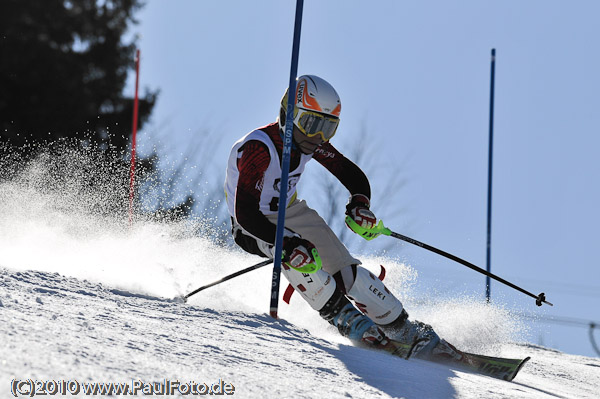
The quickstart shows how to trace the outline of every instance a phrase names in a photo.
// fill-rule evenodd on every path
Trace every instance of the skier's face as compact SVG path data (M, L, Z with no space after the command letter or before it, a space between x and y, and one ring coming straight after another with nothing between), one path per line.
M308 137L301 132L296 126L294 126L293 133L293 138L296 144L304 154L312 154L323 142L321 135L317 135L313 137Z

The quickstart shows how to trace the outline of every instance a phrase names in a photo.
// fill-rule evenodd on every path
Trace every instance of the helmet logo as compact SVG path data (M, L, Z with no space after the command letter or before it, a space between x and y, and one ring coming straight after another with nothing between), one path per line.
M297 93L296 104L298 104L302 103L303 96L305 87L306 86L306 82L307 81L303 80L299 82Z

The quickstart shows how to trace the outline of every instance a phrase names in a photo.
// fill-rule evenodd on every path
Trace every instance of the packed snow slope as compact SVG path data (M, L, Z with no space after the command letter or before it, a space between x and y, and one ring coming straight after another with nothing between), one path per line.
M280 397L285 398L385 398L394 397L417 398L597 398L600 384L600 360L570 355L524 343L507 343L496 345L493 354L533 357L513 382L506 382L419 360L405 360L354 346L349 342L336 338L333 331L314 332L286 319L275 321L261 311L235 310L238 298L221 287L219 296L233 302L225 307L209 298L198 298L190 304L177 303L169 299L121 289L115 286L43 271L19 271L2 267L0 271L0 335L3 343L0 347L0 397L8 397L12 379L57 380L76 380L80 382L154 382L166 379L212 384L222 380L235 386L235 397L246 398ZM462 308L463 319L468 318L469 308ZM265 280L269 273L259 273ZM465 323L449 319L448 323ZM324 324L315 319L314 324Z
M172 299L242 268L262 260L219 245L190 231L189 223L170 224L137 220L129 227L125 209L107 210L121 182L94 178L74 172L84 170L72 155L57 168L54 158L42 158L0 184L0 398L12 397L13 380L143 383L173 381L228 385L234 397L247 398L279 397L284 398L451 398L598 398L600 391L600 360L566 354L527 343L527 323L497 304L487 306L467 297L426 301L416 274L411 266L389 258L362 257L365 266L377 273L381 263L387 267L386 284L401 298L412 317L429 323L450 342L467 351L496 356L533 358L511 383L419 360L406 360L352 345L295 294L289 306L281 302L280 321L268 317L271 267L265 267L199 293L183 304Z

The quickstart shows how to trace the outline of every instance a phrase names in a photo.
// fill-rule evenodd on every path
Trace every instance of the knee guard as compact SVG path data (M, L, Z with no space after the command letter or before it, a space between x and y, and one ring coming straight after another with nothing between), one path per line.
M295 288L314 310L321 310L336 290L336 282L328 273L321 269L314 273L302 273L292 269L282 264L282 272L291 285Z
M360 266L348 266L340 272L346 284L348 272L348 268L354 272L354 282L347 291L347 295L355 302L356 306L377 324L382 325L390 324L400 316L403 310L403 305L385 286L382 281L366 269Z

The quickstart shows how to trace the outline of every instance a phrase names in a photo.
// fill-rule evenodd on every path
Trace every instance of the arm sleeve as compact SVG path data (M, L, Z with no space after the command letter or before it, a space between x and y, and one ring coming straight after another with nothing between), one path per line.
M336 149L328 142L321 144L312 157L316 160L335 176L349 191L351 195L358 194L364 195L370 199L371 193L369 181L364 172L353 162L347 158Z
M269 151L265 144L255 140L247 142L240 150L242 155L238 159L237 163L239 172L239 176L235 198L235 214L237 222L248 232L266 242L273 244L275 238L276 226L265 217L260 210L260 200L263 184L265 172L270 162L270 156Z

